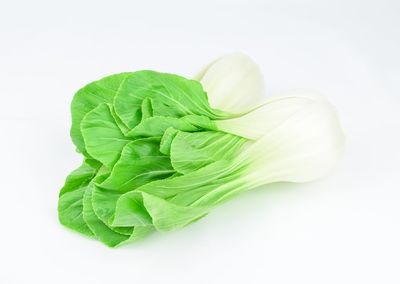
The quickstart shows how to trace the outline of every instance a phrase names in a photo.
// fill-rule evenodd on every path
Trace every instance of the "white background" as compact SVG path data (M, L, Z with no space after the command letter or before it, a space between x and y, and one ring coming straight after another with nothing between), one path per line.
M396 0L298 1L132 1L0 1L0 194L0 283L308 283L400 283L400 55L400 2ZM152 69L176 73L190 77L195 71L214 57L233 51L243 51L259 63L265 75L268 95L296 88L319 89L337 108L348 140L345 156L332 174L324 179L308 184L275 184L249 192L215 210L206 218L182 230L164 234L155 234L140 242L116 249L111 249L66 229L58 223L56 211L58 192L67 174L81 163L69 136L70 119L69 106L74 92L85 84L109 74L140 69Z

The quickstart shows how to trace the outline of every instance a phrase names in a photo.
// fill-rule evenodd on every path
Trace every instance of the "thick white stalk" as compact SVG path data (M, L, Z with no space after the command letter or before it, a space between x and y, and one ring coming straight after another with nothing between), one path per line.
M345 139L334 107L324 99L320 97L293 94L285 97L271 98L255 110L239 118L217 122L218 129L255 140L255 142L237 157L239 162L248 164L248 180L252 182L256 181L257 185L280 181L297 182L304 182L316 179L329 172L343 152Z
M232 53L214 60L200 70L193 78L199 81L208 95L209 101L211 106L230 113L239 113L247 110L263 100L264 96L264 82L262 74L257 64L249 57L241 53Z

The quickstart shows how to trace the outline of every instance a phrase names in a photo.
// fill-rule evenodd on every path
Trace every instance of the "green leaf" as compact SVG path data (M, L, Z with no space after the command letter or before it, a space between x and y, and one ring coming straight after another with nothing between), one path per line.
M147 225L152 223L158 231L167 231L185 226L205 216L209 210L209 208L205 207L181 206L170 202L161 198L146 193L135 191L133 191L126 194L124 199L118 203L113 225L124 226L136 226Z
M161 106L163 110L169 108L169 116L178 117L192 114L203 115L213 118L220 118L229 117L229 115L217 110L212 109L208 103L207 97L201 86L197 81L191 80L172 74L160 73L153 71L138 71L128 76L121 86L114 100L115 111L124 123L130 128L134 128L140 121L142 117L142 113L141 109L144 98L151 98L153 106L153 111L157 111ZM152 114L154 115L160 114L159 112ZM160 115L165 115L164 111ZM173 114L171 116L171 109Z
M83 197L85 193L86 189L88 185L86 184L73 191L67 192L61 196L60 196L58 204L58 214L60 223L65 226L71 229L88 236L93 236L91 229L87 225L83 218L82 211L83 213Z
M143 193L143 202L152 219L154 227L160 231L167 231L178 228L183 227L207 215L209 208L205 207L198 207L180 206L167 201L157 197L149 194Z
M187 174L219 160L225 159L226 160L230 160L238 154L241 148L246 141L246 139L232 135L214 131L204 131L202 132L189 133L187 132L178 132L171 143L171 162L175 170L183 174Z
M243 175L243 169L234 165L227 161L221 160L205 166L200 169L190 173L172 178L160 180L148 183L134 191L127 192L118 199L115 211L114 223L123 226L131 226L142 224L144 218L146 223L150 220L142 217L149 215L155 228L160 231L165 231L185 226L190 223L195 221L207 214L211 208L226 198L233 195L237 189L239 191L247 189L250 186L240 179ZM140 195L141 193L143 201L141 201Z
M179 131L176 129L172 127L168 127L170 128L167 128L163 135L161 139L160 146L160 152L166 155L170 155L170 151L172 142Z
M229 162L219 161L188 174L150 182L132 191L122 194L116 203L114 223L123 226L133 226L139 224L137 220L142 220L143 208L153 217L148 210L147 206L140 204L140 198L138 198L138 194L146 193L172 203L177 206L189 206L194 202L206 194L222 185L226 181L224 177L229 174ZM193 216L189 212L189 220ZM181 218L187 218L183 216Z
M185 120L184 118L179 118L159 116L151 117L143 120L126 135L132 137L159 137L163 136L164 132L170 127L172 127L178 130L187 131L198 131L199 129Z
M124 147L120 158L108 178L100 184L101 188L106 189L113 190L117 192L125 192L136 188L151 181L168 177L175 172L170 163L170 158L159 151L159 143L160 139L156 138L142 138L131 142Z
M103 103L99 105L84 117L81 123L81 128L88 153L103 164L108 168L111 169L115 163L117 161L124 146L132 140L124 135L116 123L112 114L111 106Z
M149 118L153 116L153 111L152 100L149 98L145 98L142 102L141 110L142 116L142 120Z
M171 165L169 157L159 152L159 143L160 139L156 138L143 138L131 142L124 147L120 158L114 167L109 177L100 183L94 188L93 195L93 206L96 213L105 223L109 223L114 214L117 200L121 194L135 189L147 183L155 180L167 178L175 172Z
M197 127L198 129L207 130L213 130L218 131L218 129L214 121L209 118L209 117L201 115L188 115L181 118L181 119L190 124ZM179 129L184 131L186 131L183 129Z
M80 167L71 172L66 179L65 183L60 192L60 196L68 192L76 190L85 185L89 183L96 174L98 170L101 166L101 163L93 159L85 159Z
M139 191L148 193L164 199L170 199L186 192L192 194L192 200L188 200L185 202L179 204L181 205L187 205L197 200L196 193L198 191L202 192L204 187L211 185L214 187L220 185L219 180L228 174L231 170L232 164L228 161L222 160L211 164L191 173L175 177L175 178L154 181L146 184L137 189ZM124 195L122 195L119 201L122 199ZM207 193L208 189L204 192Z
M83 196L86 189L91 180L93 179L101 165L101 164L94 160L90 159L86 159L79 168L71 172L67 178L64 186L60 191L60 196L58 204L58 212L60 223L69 228L88 236L93 236L93 234L84 221L82 216L83 204Z
M125 126L121 119L119 117L115 112L114 108L109 104L110 110L110 112L115 122L115 123L124 135L126 135L130 130L129 128Z
M115 95L117 92L121 84L130 73L121 73L106 77L100 80L91 83L80 89L75 95L71 104L72 124L70 132L72 140L80 152L88 156L88 153L86 152L84 140L81 132L80 125L82 120L86 114L95 108L100 104L105 103L112 103Z
M133 231L129 239L119 244L120 245L127 243L134 242L142 239L146 236L153 232L154 232L154 226L152 225L147 225L145 226L135 226L133 229Z
M95 235L97 239L98 239L110 247L114 247L123 242L129 239L129 236L115 232L99 219L95 213L92 206L92 202L93 182L87 188L84 195L83 204L83 217L86 223L91 230Z
M143 200L143 196L141 192L131 191L126 197L125 202L118 204L119 208L116 211L113 221L112 226L143 226L152 224L152 219L144 205Z
M181 117L185 115L185 113L181 111L181 109L173 107L173 106L166 104L161 100L157 99L157 97L154 99L150 99L148 96L147 99L151 100L152 104L152 112L153 112L152 116L156 116L175 117Z

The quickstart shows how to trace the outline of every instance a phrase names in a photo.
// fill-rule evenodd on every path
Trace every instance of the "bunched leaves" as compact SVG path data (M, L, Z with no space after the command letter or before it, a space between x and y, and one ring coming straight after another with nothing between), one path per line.
M230 55L207 66L197 77L208 88L208 95L199 81L191 80L175 75L150 71L116 74L92 83L79 90L73 99L71 108L72 118L71 137L78 150L84 157L82 165L68 176L59 198L59 219L62 224L78 232L95 238L112 247L140 238L153 231L167 231L185 226L207 215L213 207L239 193L263 184L278 181L304 182L320 177L330 169L343 149L343 136L333 108L323 99L313 96L292 94L284 97L272 98L256 105L249 106L253 96L258 100L262 85L261 74L252 61L241 55ZM224 111L210 106L208 96L223 107ZM233 95L234 105L222 104ZM240 87L242 81L243 91L233 90ZM243 106L239 105L243 93Z

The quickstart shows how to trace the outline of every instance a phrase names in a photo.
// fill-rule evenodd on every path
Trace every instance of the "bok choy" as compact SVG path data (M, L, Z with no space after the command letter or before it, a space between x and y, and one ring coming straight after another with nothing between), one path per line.
M87 85L76 93L71 106L72 118L71 137L77 149L84 157L82 165L68 176L60 193L58 210L60 223L87 236L91 236L112 247L140 238L153 231L167 231L185 226L207 215L213 207L238 194L264 184L280 181L305 182L321 177L331 169L343 151L344 139L334 108L322 97L298 93L275 97L262 101L263 85L262 75L257 66L243 54L233 54L216 60L202 70L191 80L176 75L151 71L140 71L113 75Z

